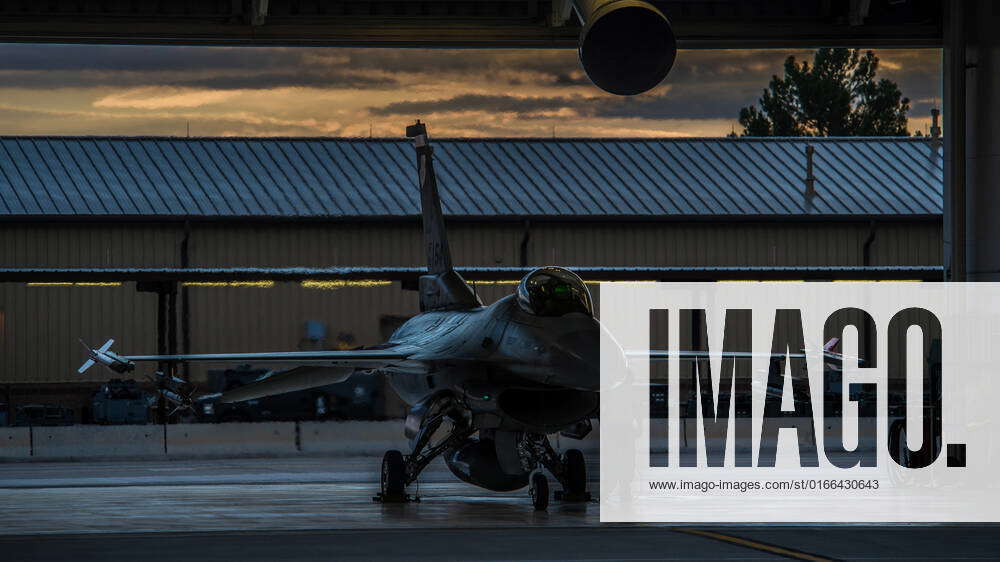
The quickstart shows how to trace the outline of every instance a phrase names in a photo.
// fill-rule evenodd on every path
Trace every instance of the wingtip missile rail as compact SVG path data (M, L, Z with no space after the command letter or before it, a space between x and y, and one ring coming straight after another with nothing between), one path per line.
M97 363L104 365L111 370L117 373L122 374L130 372L134 370L135 364L131 361L118 355L109 349L114 342L113 338L109 340L99 348L91 348L81 341L88 352L89 357L81 366L77 371L81 374Z

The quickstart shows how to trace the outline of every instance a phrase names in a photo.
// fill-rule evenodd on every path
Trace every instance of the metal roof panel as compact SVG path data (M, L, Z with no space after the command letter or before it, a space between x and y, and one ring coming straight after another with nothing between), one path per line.
M435 139L440 189L445 213L452 216L618 217L793 216L926 216L942 214L943 160L941 139L879 138L717 138L709 139ZM0 137L0 214L10 216L116 215L157 218L196 216L239 217L362 217L415 216L420 212L413 152L406 139L87 137ZM806 148L815 147L816 197L805 197Z

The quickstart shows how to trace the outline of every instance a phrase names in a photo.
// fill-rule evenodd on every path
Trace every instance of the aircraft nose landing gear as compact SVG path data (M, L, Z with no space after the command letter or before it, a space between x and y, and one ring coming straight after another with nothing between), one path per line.
M554 493L554 500L568 502L590 502L593 496L586 490L587 484L585 458L579 449L568 449L561 457L557 456L546 435L540 434L525 434L517 446L524 466L528 469L544 467L558 480L563 489ZM548 504L548 480L538 469L531 476L529 492L536 510L545 510ZM544 501L536 491L536 485L540 491L544 485Z

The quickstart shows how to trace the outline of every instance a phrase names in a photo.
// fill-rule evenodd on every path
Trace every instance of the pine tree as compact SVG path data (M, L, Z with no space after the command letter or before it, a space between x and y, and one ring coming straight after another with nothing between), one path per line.
M859 49L817 49L812 65L806 60L798 64L792 55L785 62L783 79L775 75L759 100L760 110L755 106L742 108L739 114L744 136L908 136L906 113L910 110L909 99L903 97L896 83L887 79L875 80L879 60L871 50L862 54Z

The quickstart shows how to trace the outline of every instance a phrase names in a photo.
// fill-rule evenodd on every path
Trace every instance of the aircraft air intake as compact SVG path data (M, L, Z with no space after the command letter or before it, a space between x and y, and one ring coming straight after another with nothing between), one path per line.
M650 3L639 0L575 0L574 5L584 25L579 42L579 57L586 73L594 84L604 90L617 95L634 95L642 93L656 86L666 77L673 65L677 51L675 35L669 22L664 14Z

